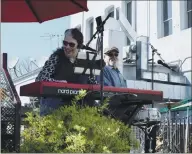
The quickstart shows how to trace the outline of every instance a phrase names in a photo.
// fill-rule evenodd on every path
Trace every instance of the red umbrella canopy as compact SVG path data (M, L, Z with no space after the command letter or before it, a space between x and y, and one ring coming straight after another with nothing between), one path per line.
M1 3L1 16L2 14L1 22L37 22L42 23L42 22L70 15L80 12L84 11L88 11L87 4L87 0L2 0Z

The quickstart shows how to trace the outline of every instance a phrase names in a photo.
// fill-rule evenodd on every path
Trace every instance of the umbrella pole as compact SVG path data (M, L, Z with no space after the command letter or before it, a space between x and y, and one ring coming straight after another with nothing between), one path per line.
M187 149L188 141L188 123L189 111L189 105L187 108L187 118L186 122L187 124L186 124L185 137L185 153L187 153Z

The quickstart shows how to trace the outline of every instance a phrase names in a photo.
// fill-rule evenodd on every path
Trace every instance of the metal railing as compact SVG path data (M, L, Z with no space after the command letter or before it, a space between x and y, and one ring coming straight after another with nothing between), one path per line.
M1 152L19 152L20 140L20 114L21 102L13 83L9 73L7 69L7 54L4 53L3 56L3 68L0 68L0 83L1 95L0 99L1 107Z
M157 151L163 152L180 153L191 153L192 151L192 116L187 117L182 117L174 118L169 121L168 119L163 120L160 124L160 126L157 135L158 135Z
M161 122L158 124L156 136L156 152L163 153L192 153L192 115L187 118L186 116L173 118L169 121L169 120L168 116L165 115ZM137 126L133 126L132 128L134 133L135 133L136 137L140 143L140 145L139 149L134 149L134 152L132 153L142 153L144 152L145 142L145 135L143 131L139 128Z

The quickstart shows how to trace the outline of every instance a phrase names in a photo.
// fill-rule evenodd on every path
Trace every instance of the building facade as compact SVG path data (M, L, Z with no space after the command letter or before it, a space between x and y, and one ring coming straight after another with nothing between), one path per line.
M96 31L97 27L96 20L95 20L98 16L102 16L103 21L109 13L111 13L111 17L106 23L104 27L105 28L104 35L104 47L112 45L120 46L120 50L123 51L123 47L130 45L130 42L135 41L131 37L127 36L126 31L120 26L119 21L119 12L122 12L130 24L132 29L125 29L128 31L134 30L138 37L143 36L149 37L149 41L159 52L166 63L174 63L179 65L185 60L181 67L182 71L191 83L191 35L192 9L192 5L190 1L149 1L132 1L129 0L125 1L88 1L88 5L89 11L87 12L79 13L71 16L71 27L76 27L80 29L83 33L85 38L85 44L90 40L92 36ZM119 31L115 33L123 33L124 37L120 38L112 34L116 32L114 31ZM91 42L90 46L96 47L96 39ZM155 54L155 62L160 58ZM113 31L113 33L107 33L107 31ZM149 58L151 55L150 50L149 52ZM99 6L99 9L96 9L96 6Z
M159 54L155 53L154 58L154 90L162 90L164 93L164 97L165 101L169 99L180 100L191 96L191 37L192 31L191 27L192 9L192 3L189 1L172 1L168 0L160 1L132 1L129 0L125 1L88 1L88 7L89 11L75 14L70 17L71 26L72 28L76 27L80 29L84 36L84 44L88 43L97 29L96 17L101 16L103 21L110 13L110 17L106 22L104 26L103 47L108 47L117 46L120 51L120 70L127 80L128 87L142 89L151 89L151 63L147 62L152 58L152 52L150 44L152 44L157 50ZM129 50L130 45L135 43L143 37L148 38L146 44L144 45L147 50L141 50L141 58L147 66L146 71L142 72L143 78L138 80L136 70L137 72L138 62L123 62L123 59L127 57L127 53ZM39 70L32 72L29 74L14 80L15 85L18 92L19 93L20 86L29 83L33 82ZM172 68L176 69L176 73L156 63L159 59L163 59L169 66L173 66ZM98 38L92 40L89 46L93 48L98 48ZM27 97L21 97L26 104L29 100ZM147 54L142 55L145 51ZM140 67L144 69L144 66Z
M189 1L132 1L129 0L125 1L88 1L88 5L89 11L76 14L71 16L71 27L76 27L80 29L84 35L84 44L88 43L98 27L96 21L97 17L101 16L103 21L110 13L110 18L106 21L104 26L103 47L108 47L117 46L120 50L120 62L125 59L127 50L129 49L130 44L137 42L142 37L148 37L148 44L147 54L144 54L142 58L147 64L147 73L144 75L146 79L151 79L151 65L147 61L152 58L152 52L150 44L157 49L157 53L154 54L154 75L157 81L165 81L165 78L169 78L165 84L155 83L154 88L156 90L160 90L164 91L165 98L169 98L182 99L191 96L191 39L192 30L191 32L192 14L192 3ZM136 73L137 62L133 63L128 63L124 62L120 64L120 69L127 80L128 87L136 88L149 89L151 88L151 83L142 80L138 81ZM157 60L164 60L165 63L177 70L175 73L166 68L161 65L157 64ZM97 38L92 40L89 46L93 48L97 48ZM142 50L141 56L146 51ZM97 5L100 9L95 9ZM180 85L176 83L184 83ZM187 83L190 86L186 86Z

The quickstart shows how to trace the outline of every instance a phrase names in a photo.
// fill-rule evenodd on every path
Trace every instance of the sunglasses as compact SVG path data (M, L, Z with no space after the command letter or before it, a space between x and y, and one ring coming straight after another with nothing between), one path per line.
M116 53L108 53L107 55L111 57L113 56L118 57L118 54Z
M75 48L75 43L64 41L63 42L64 46L68 46L68 45L73 48L74 46Z

